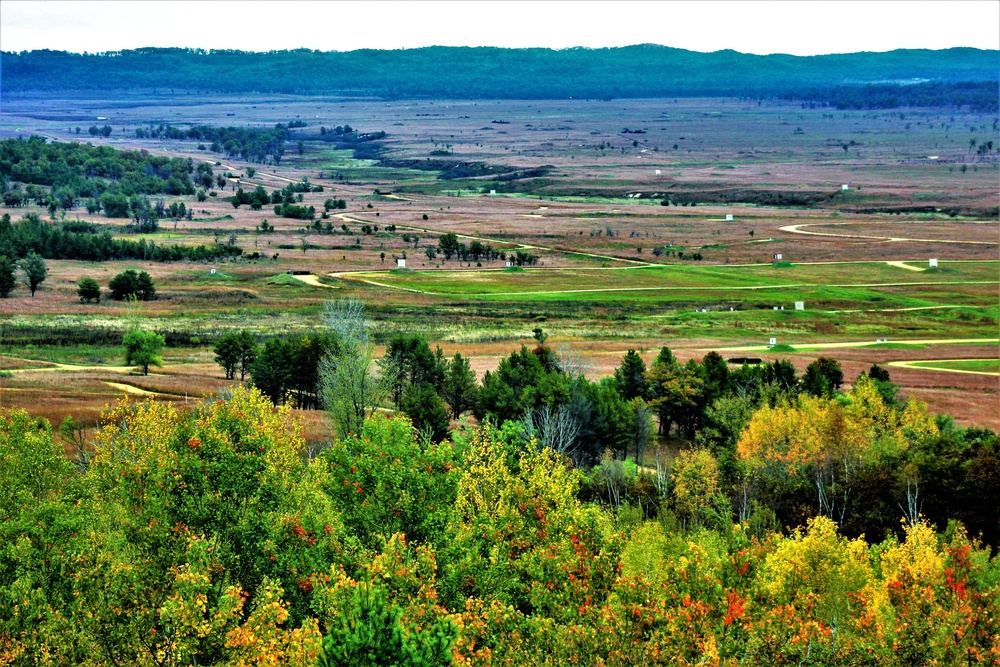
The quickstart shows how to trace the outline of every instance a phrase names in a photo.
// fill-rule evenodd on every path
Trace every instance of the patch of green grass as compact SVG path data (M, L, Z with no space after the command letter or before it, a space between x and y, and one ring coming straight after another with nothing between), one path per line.
M914 362L910 365L925 368L938 368L952 370L959 370L990 373L1000 373L1000 359L970 359L966 360L931 361L919 362Z
M277 285L294 286L301 287L305 285L302 282L293 276L286 273L281 273L267 278L265 282L270 285Z
M790 345L783 343L768 347L768 352L773 352L788 353L797 352L798 350Z
M786 261L780 261L771 265L775 268L792 268L795 266L793 263Z

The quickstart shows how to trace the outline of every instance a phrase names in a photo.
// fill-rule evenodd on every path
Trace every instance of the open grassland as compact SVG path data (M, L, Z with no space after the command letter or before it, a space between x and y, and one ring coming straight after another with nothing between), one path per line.
M164 197L193 211L191 220L162 220L156 233L136 234L126 228L127 221L88 213L80 205L64 217L93 223L117 238L194 245L233 244L261 259L166 263L49 261L49 277L33 299L21 288L0 302L0 384L3 405L29 405L57 417L77 411L92 416L128 387L162 400L200 400L229 385L212 361L212 345L226 331L248 328L260 339L319 330L323 301L340 296L362 298L375 322L377 340L397 333L420 333L450 354L461 350L481 376L543 327L554 343L572 348L589 361L594 377L611 372L628 348L641 349L648 362L665 343L684 361L710 349L745 347L766 358L789 357L800 370L821 354L839 359L849 380L872 364L976 357L965 368L990 369L998 355L995 343L921 343L920 341L995 340L1000 320L996 157L975 157L969 139L1000 143L993 116L961 111L917 110L905 113L801 109L798 105L733 100L395 101L269 96L186 97L128 95L114 100L25 96L5 101L3 136L38 134L61 141L81 139L213 164L213 178L229 174L225 187L212 190L203 202L193 196ZM297 118L305 121L279 165L259 164L198 148L197 141L135 139L134 129L156 124L270 127ZM997 383L994 376L950 373L914 365L893 367L893 380L964 423L997 426ZM305 178L325 190L301 195L319 217L329 197L345 199L319 225L228 201L235 187L272 191ZM103 285L124 268L149 271L157 286L158 300L130 309L119 302L81 304L75 284L84 275ZM166 337L165 365L146 378L117 371L123 362L119 340L128 317L140 317ZM428 255L447 232L506 252L530 252L538 263L520 270L505 270L503 260L449 261ZM388 132L378 158L355 156L351 151L311 139L321 124ZM444 177L423 163L431 159L525 171L503 179L494 175ZM107 117L115 130L108 139L91 139L81 118ZM16 220L30 211L49 218L48 210L32 205L1 210ZM770 337L792 349L767 352ZM76 368L20 372L62 363ZM310 422L315 435L326 428L320 418ZM395 271L396 259L406 258L407 271Z
M681 291L781 290L787 292L787 298L802 296L824 289L901 288L995 284L1000 263L951 263L932 272L915 273L883 262L859 262L840 264L818 264L786 266L707 266L691 265L618 267L614 269L589 271L582 269L536 269L480 271L394 271L386 273L339 276L407 290L442 296L488 297L492 296L519 297L538 295L557 298L561 295L606 292Z

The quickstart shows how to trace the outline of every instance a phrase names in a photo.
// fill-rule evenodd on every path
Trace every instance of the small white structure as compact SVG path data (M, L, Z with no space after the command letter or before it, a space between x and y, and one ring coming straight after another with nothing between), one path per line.
M782 255L781 253L777 253L773 255L773 259L776 260L780 260L782 259Z
M508 268L510 268L514 266L514 264L512 261L508 260L505 263L505 267Z
M843 184L842 187L842 191L848 191L849 189L849 185L847 184Z
M794 305L795 310L798 311L804 311L804 301L796 301Z
M769 347L773 347L777 344L777 340L774 336L769 339Z
M495 196L496 194L496 190L490 190L489 194L491 195L489 196Z
M406 267L406 259L400 258L396 259L397 264L397 268L400 269L405 269Z
M929 268L938 268L938 261L936 258L933 258L929 259Z
M210 271L210 275L215 275L216 273L216 269L214 268L213 267Z
M779 307L778 306L774 306L773 309L774 311L778 311L779 309Z
M658 169L654 171L656 176L660 176L661 174L661 170Z
M732 214L727 214L726 217L726 221L733 221L734 218Z

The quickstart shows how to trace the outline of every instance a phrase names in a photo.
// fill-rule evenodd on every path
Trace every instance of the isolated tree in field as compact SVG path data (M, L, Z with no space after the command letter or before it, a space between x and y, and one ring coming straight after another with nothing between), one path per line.
M165 344L163 336L155 332L143 330L135 327L125 332L123 339L123 344L125 348L125 363L130 366L134 365L142 367L143 375L148 375L149 366L162 366L162 360L161 351Z
M369 334L370 323L365 315L363 303L355 298L327 302L323 319L329 333L336 337L337 347L320 362L320 386L324 404L330 412L342 437L350 433L360 433L364 421L380 403L383 396L383 384L375 375L374 347Z
M442 397L450 407L454 419L461 418L462 413L473 408L476 402L478 391L475 373L471 370L469 360L457 352L447 365L442 390Z
M77 293L82 303L100 302L101 294L101 290L99 284L93 279L89 277L84 277L79 281Z
M459 252L460 246L457 235L454 233L450 232L441 236L439 240L439 248L446 260L450 260L452 256L456 255Z
M46 279L48 270L46 264L40 255L31 252L23 259L19 261L18 265L22 272L22 280L29 289L32 297L33 297L39 285Z
M245 330L237 332L228 332L218 341L214 349L216 363L222 367L226 375L226 379L234 379L239 371L240 381L244 381L247 373L257 357L259 348L255 338L250 332Z
M16 276L14 263L5 255L0 256L0 298L7 298L16 285Z
M150 301L156 299L156 290L151 276L145 271L139 272L129 269L116 275L109 283L108 287L111 292L111 298L120 301L133 297L138 301Z

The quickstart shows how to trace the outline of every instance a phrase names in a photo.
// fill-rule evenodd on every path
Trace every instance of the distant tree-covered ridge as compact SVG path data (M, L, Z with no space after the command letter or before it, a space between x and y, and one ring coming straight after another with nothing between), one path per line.
M181 89L214 92L268 92L310 94L353 94L392 98L623 98L730 95L743 96L793 95L837 87L924 82L998 82L999 51L962 48L939 50L905 50L813 56L743 54L729 49L705 53L648 44L617 48L511 49L488 47L429 47L409 50L328 52L306 50L257 52L168 48L147 48L103 54L76 54L58 51L2 52L6 91ZM934 103L954 104L947 97ZM905 96L894 101L907 103Z

